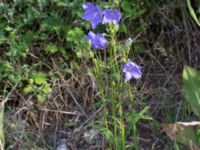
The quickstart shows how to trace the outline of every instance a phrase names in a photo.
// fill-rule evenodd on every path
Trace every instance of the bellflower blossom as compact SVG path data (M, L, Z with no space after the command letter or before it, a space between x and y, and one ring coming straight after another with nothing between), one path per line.
M125 80L127 81L131 79L132 78L137 79L141 78L142 74L141 71L142 67L131 61L129 61L124 65L123 70L124 74L125 72Z
M84 38L88 40L92 43L92 48L103 49L107 48L107 41L108 43L107 39L105 39L103 35L99 33L96 34L91 31L87 34L89 35L85 35Z
M118 24L119 20L120 22L121 16L120 11L116 9L107 9L103 11L103 15L104 15L103 19L102 24L107 24L111 22L113 22L115 25Z
M82 19L90 21L91 24L93 29L95 29L98 24L102 22L103 13L102 12L101 8L90 3L85 3L84 5L83 3L83 7L85 11L85 12L82 17Z

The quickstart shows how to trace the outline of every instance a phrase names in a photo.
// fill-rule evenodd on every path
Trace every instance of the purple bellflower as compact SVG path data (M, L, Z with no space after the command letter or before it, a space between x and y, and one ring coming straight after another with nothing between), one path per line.
M92 45L92 48L101 49L106 49L107 47L107 41L108 43L107 39L105 39L103 35L99 33L96 34L91 31L87 34L89 35L85 35L84 38L90 41Z
M142 67L131 61L129 61L124 65L123 70L124 73L125 71L125 80L128 81L132 78L137 79L141 78L142 74L141 71Z
M85 11L85 12L82 17L82 19L90 21L91 24L93 29L95 29L98 24L102 22L103 14L101 8L90 3L85 3L84 5L83 3L83 7Z
M120 11L116 9L107 9L103 11L103 15L104 15L103 19L102 24L107 24L111 22L113 22L115 25L118 24L119 20L120 22L121 16Z

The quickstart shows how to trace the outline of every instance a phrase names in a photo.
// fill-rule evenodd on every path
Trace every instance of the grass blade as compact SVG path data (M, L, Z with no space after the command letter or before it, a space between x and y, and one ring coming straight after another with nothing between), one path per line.
M0 150L3 150L4 149L4 145L5 141L4 136L3 124L4 120L4 108L3 105L0 109Z
M200 23L193 8L192 7L190 0L187 0L187 4L190 14L198 26L200 27Z

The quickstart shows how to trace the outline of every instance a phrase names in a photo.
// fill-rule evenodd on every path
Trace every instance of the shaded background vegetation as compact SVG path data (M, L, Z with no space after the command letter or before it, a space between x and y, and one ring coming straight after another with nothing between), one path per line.
M24 0L8 1L4 0L0 2L0 99L4 100L9 95L5 105L4 116L4 129L6 140L6 149L54 149L61 139L67 139L68 146L72 149L97 149L102 147L103 136L100 134L91 141L84 134L93 129L97 121L101 121L102 115L101 104L96 93L94 77L89 74L87 70L92 66L90 58L85 50L87 45L86 41L83 39L83 35L90 29L90 23L80 20L83 13L82 4L83 0L70 1L68 0ZM132 84L137 84L139 88L139 92L137 94L135 108L139 111L148 104L150 108L149 114L154 118L153 121L146 122L142 121L137 124L138 132L138 140L142 148L147 149L172 149L173 145L172 143L162 130L161 123L172 123L179 120L189 121L196 118L184 100L182 88L182 75L183 65L187 64L200 71L200 32L198 27L190 16L185 1L162 0L158 1L137 0L133 1L123 0L120 5L122 16L118 38L123 45L130 36L134 41L131 47L131 52L130 59L136 60L144 67L142 80L137 83L133 81ZM105 8L109 5L115 5L111 2L103 1L90 1ZM192 1L192 4L198 15L199 1ZM95 31L101 31L103 27L99 26Z

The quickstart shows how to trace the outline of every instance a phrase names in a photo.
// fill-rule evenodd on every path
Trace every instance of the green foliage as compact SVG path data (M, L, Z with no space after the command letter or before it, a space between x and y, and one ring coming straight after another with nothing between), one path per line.
M163 129L169 137L170 139L174 141L174 145L175 149L181 149L177 143L182 144L186 146L190 149L200 149L198 148L199 144L199 139L200 135L199 128L199 122L192 121L190 122L178 122L171 124L162 124L162 127ZM200 74L194 69L188 66L184 66L183 75L183 86L184 90L185 98L187 102L190 106L192 111L199 117L200 117ZM185 115L183 111L181 114L184 115Z
M67 30L66 34L66 38L68 45L67 43L67 47L70 47L74 49L74 51L78 57L85 57L87 56L87 52L84 50L87 49L87 44L85 39L83 39L84 33L82 29L78 27L74 27L76 28L72 28L69 30Z
M192 110L199 118L200 116L200 74L194 69L188 66L184 66L183 77L183 88L184 86L185 97L186 101L190 104ZM196 135L196 143L200 144L200 130L198 126L195 131ZM184 137L186 137L185 134Z
M67 41L71 42L78 43L79 40L82 40L84 34L81 28L75 27L75 28L68 31L67 34Z
M133 2L128 0L123 0L120 5L122 10L123 10L124 14L124 18L128 18L125 20L124 21L122 25L121 24L120 30L121 32L125 32L127 35L129 32L131 27L129 27L130 23L130 22L137 21L138 18L142 18L142 16L146 13L147 9L145 2L141 1L137 1ZM139 23L138 26L135 26L133 32L137 32L136 33L141 31L146 27L146 23L144 21L143 23Z
M185 98L186 100L190 105L195 114L199 117L200 117L200 74L194 69L188 66L186 66L184 67L183 76L183 85L185 94Z
M58 50L57 46L51 43L50 44L49 43L45 49L46 53L50 53L53 54L57 52Z
M196 139L199 146L200 146L200 126L196 127L195 131L196 135Z
M135 112L131 113L127 113L126 116L127 120L129 124L134 125L132 126L128 126L127 133L126 137L127 136L132 133L130 132L133 131L133 134L137 135L136 134L136 123L140 120L147 120L145 121L149 120L153 120L152 119L148 114L147 116L148 109L149 111L149 106L146 106L141 112L137 113ZM126 146L130 148L132 147L134 148L135 146L138 150L139 147L136 142L134 143L133 143L129 145Z
M43 103L48 95L48 94L52 92L52 89L50 84L48 83L47 78L47 74L43 72L36 72L38 73L33 73L28 80L28 84L24 87L23 91L25 91L23 92L27 94L34 93L36 95L38 102Z
M82 9L82 0L71 1L69 0L55 0L51 1L45 0L18 0L14 1L0 2L0 84L3 85L8 82L14 84L22 79L21 86L26 94L34 94L40 102L44 102L47 96L52 90L47 74L42 69L49 70L47 62L44 58L48 55L50 61L54 55L61 56L57 58L59 64L63 63L62 58L67 59L71 57L75 59L74 53L81 57L84 55L83 48L85 45L85 40L82 39L83 33L81 26L78 27ZM74 20L78 20L75 23Z
M142 9L138 8L136 2L135 4L130 1L126 0L124 0L123 2L122 0L121 7L122 9L126 14L131 15L131 19L136 19L137 17L141 17L141 15L143 15L146 11L146 9Z
M10 63L12 62L5 61L1 61L0 64L0 80L5 81L3 80L8 80L15 84L16 83L19 81L20 81L21 77L21 73L19 69L17 68L15 68L14 64Z

